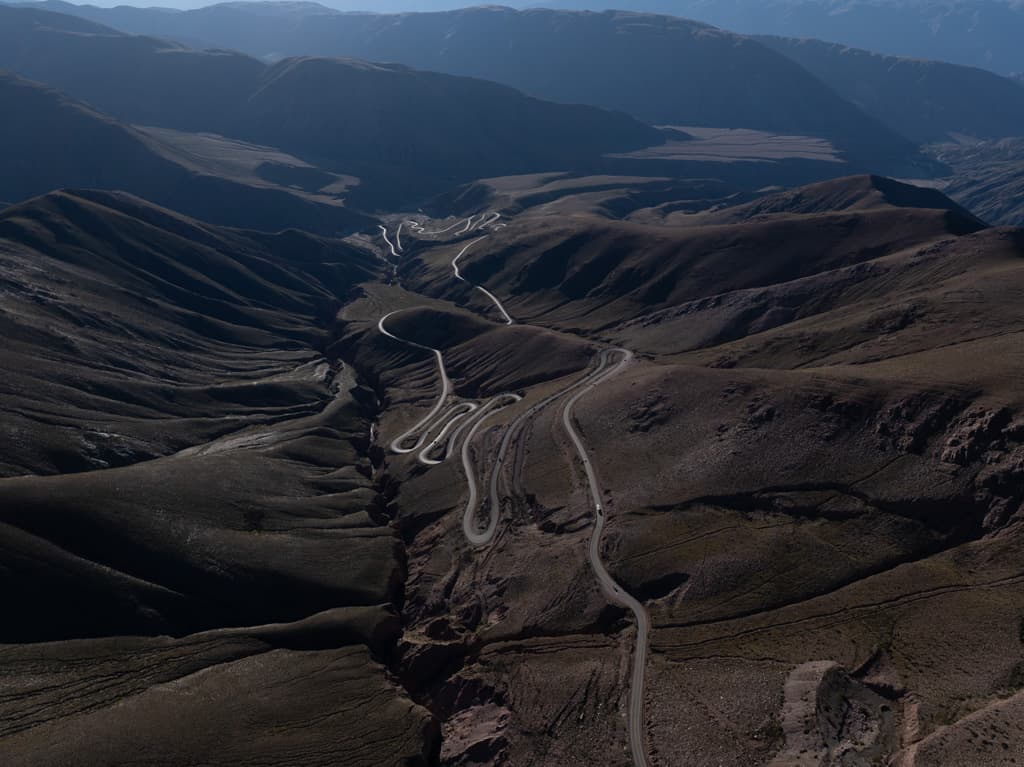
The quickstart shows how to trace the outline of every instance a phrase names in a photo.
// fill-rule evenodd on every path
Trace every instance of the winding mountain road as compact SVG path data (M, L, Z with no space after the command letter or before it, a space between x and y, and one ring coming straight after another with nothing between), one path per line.
M389 313L378 320L378 330L384 335L403 344L430 353L434 356L442 388L433 407L425 416L391 442L389 447L392 452L399 455L417 453L417 460L424 465L437 465L444 462L454 451L455 444L464 429L473 424L471 434L475 434L475 424L491 415L495 401L514 399L518 401L522 397L511 393L503 393L495 396L482 406L476 403L467 401L456 402L445 410L445 404L452 398L453 387L445 366L442 351L398 336L387 329L386 322L389 318L408 309L399 309ZM444 456L441 460L433 459L430 454L442 444L446 444ZM439 430L433 440L427 443L428 438L435 430ZM405 443L415 437L416 441L408 447Z
M379 225L383 238L390 250L392 257L399 258L400 254L388 236L388 229L383 225Z
M453 406L447 413L440 417L439 422L444 425L433 440L422 449L418 455L418 460L425 465L439 465L450 457L462 420L479 409L479 405L469 402L463 402ZM445 450L441 459L431 458L431 453L440 445L445 445Z
M459 226L464 226L456 235L460 236L479 229L504 227L506 225L496 223L503 215L499 212L493 211L488 213L476 214L464 220L459 220L444 229L428 232L420 222L411 219L404 221L414 233L423 236L434 236L447 233ZM473 224L478 215L480 216L480 220Z
M573 423L573 409L579 401L601 383L615 375L633 360L633 353L624 349L602 350L602 358L606 361L611 354L622 354L622 359L615 366L590 378L590 382L567 402L562 412L563 425L581 459L595 511L595 522L589 545L588 554L591 566L604 593L613 602L628 609L633 613L637 628L637 634L634 652L628 713L628 726L631 755L635 767L649 767L645 743L644 692L646 657L649 643L650 619L644 605L623 589L609 574L601 558L601 541L605 520L603 496L594 467L581 438Z
M404 339L391 333L385 326L387 319L405 310L401 309L389 313L381 318L378 323L378 329L384 335L407 345L432 353L435 357L441 383L441 392L434 406L427 415L405 432L390 443L390 449L397 454L408 454L421 449L429 433L429 428L436 417L440 412L452 391L452 385L445 368L443 356L439 350L428 346ZM402 448L402 443L418 432L422 432L414 446L410 448Z
M470 283L462 276L458 264L459 260L463 257L472 246L488 237L485 235L474 240L464 246L451 262L451 266L456 279L471 285L475 289L486 295L492 302L498 310L506 324L511 325L515 323L499 299L492 293L484 287Z
M440 350L396 336L385 328L386 319L405 309L391 312L380 319L377 326L384 335L418 349L430 352L435 356L441 384L440 395L429 413L390 444L392 452L399 454L418 452L418 461L435 466L450 457L462 433L466 432L461 447L461 460L468 488L468 497L463 516L463 533L471 545L481 547L490 544L497 534L501 510L500 480L504 463L511 445L525 425L549 404L574 392L562 409L562 424L583 466L594 510L594 524L588 547L588 560L602 591L609 600L627 609L633 614L637 629L630 684L627 721L630 752L634 767L649 767L646 746L644 706L645 669L649 644L650 618L642 603L626 591L611 577L601 558L601 543L605 522L603 495L595 469L581 437L573 423L573 411L577 403L600 384L622 371L633 359L633 353L623 348L604 349L597 356L597 366L577 380L542 399L520 414L506 427L491 470L486 524L480 525L480 494L476 469L472 459L472 442L483 425L496 414L522 400L520 395L512 393L499 394L481 405L467 401L459 402L444 410L453 390ZM485 235L466 244L451 262L454 278L470 285L459 270L458 261L475 245L485 239ZM498 309L509 326L514 322L498 299L481 286L473 285L488 296ZM495 225L501 214L482 214L476 229ZM456 235L466 234L473 229L475 216L471 216ZM410 228L417 234L427 234L420 223L409 221ZM442 445L446 445L442 459L431 458L431 453ZM386 228L381 226L382 233L394 256L399 256L388 238ZM402 446L419 433L413 447ZM439 428L437 435L424 446L430 434ZM443 234L459 225L455 224L435 234ZM395 237L400 248L400 226ZM622 358L616 363L612 360L617 355Z
M464 535L471 544L478 547L486 545L491 542L496 534L500 508L492 503L489 512L487 525L481 530L478 524L477 515L479 507L479 493L475 470L470 453L472 440L485 421L500 410L521 400L520 395L500 395L490 401L495 404L502 396L508 397L507 401L490 409L476 421L463 442L461 454L462 463L468 486L468 498L463 517L463 527ZM500 470L500 460L492 469L492 479Z

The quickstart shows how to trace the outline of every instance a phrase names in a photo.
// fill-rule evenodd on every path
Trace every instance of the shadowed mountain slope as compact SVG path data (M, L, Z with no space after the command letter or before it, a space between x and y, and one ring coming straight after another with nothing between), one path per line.
M24 646L0 646L5 689L17 692L17 704L2 704L5 728L0 734L7 764L27 767L60 764L100 767L145 763L161 767L192 763L225 767L257 767L270 759L277 765L427 766L437 749L438 733L426 710L409 701L360 639L368 639L378 649L398 633L397 616L365 610L337 610L298 623L209 632L180 639L126 637ZM373 622L382 618L389 624L387 631L373 637Z
M0 214L3 291L4 368L0 465L5 548L22 564L5 571L9 593L35 596L15 599L4 638L57 638L101 633L171 631L296 618L340 604L372 604L388 601L397 562L387 565L393 543L365 515L374 495L359 471L363 423L344 373L321 355L331 311L354 283L375 274L374 260L339 243L293 232L270 236L208 227L127 196L91 192L51 194ZM317 539L302 535L301 528L322 526L329 507L348 510L354 529L368 528L352 550L343 525ZM309 568L333 551L350 559L349 574ZM316 497L332 486L339 491L328 501ZM283 516L301 517L282 526Z
M992 141L937 145L929 149L934 155L953 169L953 175L944 182L943 191L969 207L990 222L1015 226L1024 226L1024 137Z
M937 190L915 186L883 177L870 175L835 179L779 192L765 194L748 203L734 205L717 210L700 211L695 214L669 213L663 221L671 225L740 223L775 214L806 215L810 214L867 211L882 208L900 208L937 211L948 211L953 214L948 220L950 231L965 233L985 226L984 222Z
M1024 289L1024 239L1020 230L989 228L935 191L866 175L770 194L676 224L613 220L555 204L558 181L570 199L588 185L577 179L490 180L491 201L510 204L503 228L460 232L458 218L406 224L397 285L378 286L343 310L355 359L385 390L380 442L384 446L434 403L437 370L430 355L375 332L383 307L399 308L392 331L440 349L461 396L496 392L502 362L544 331L552 353L531 350L529 366L552 377L530 385L474 444L471 454L482 478L510 434L507 464L498 476L501 506L495 539L476 557L462 534L467 484L457 461L427 468L410 456L386 455L384 465L397 490L391 507L409 550L404 669L444 717L444 753L453 764L484 752L489 762L557 764L579 755L602 764L625 743L622 712L632 688L618 680L637 640L633 617L597 586L586 552L596 550L617 582L643 603L652 623L645 675L644 732L649 752L670 763L795 765L804 746L858 755L850 764L898 763L920 746L918 765L1011 764L1024 736L1012 713L1019 702L1024 577L1021 573L1024 434L1020 302ZM589 355L592 371L601 346L633 350L621 369L569 401L529 410L581 375L559 365ZM518 323L509 327L465 318L465 310L495 319L493 301L471 286L488 289ZM565 423L573 423L601 492L592 492ZM802 705L799 729L779 726L796 704ZM832 716L839 705L858 711L854 720ZM436 654L452 659L445 669L427 660Z
M230 133L248 137L365 172L375 168L407 168L416 174L449 180L492 174L510 168L517 172L538 168L579 166L619 147L641 147L662 142L662 134L624 115L584 106L558 105L527 97L513 89L480 80L410 70L403 66L371 64L353 60L303 58L287 59L268 69L243 109L231 116Z
M79 31L80 19L35 9L0 7L0 66L44 82L128 122L191 131L208 131L284 149L331 172L361 175L364 183L353 192L372 205L382 197L411 199L425 187L445 190L451 183L479 177L596 164L604 153L626 152L664 142L664 134L625 115L591 107L554 104L526 96L506 86L471 79L413 71L403 67L334 59L289 59L270 67L244 55L219 51L195 51L173 43L105 30Z
M956 63L963 66L984 68L1006 75L1024 70L1024 60L1015 44L1024 29L1024 14L1014 0L834 0L825 4L819 0L640 0L628 3L630 10L694 19L743 34L825 40L893 55ZM72 4L58 0L45 0L39 5L53 11L73 14L135 34L156 34L185 39L201 30L230 47L246 50L246 42L258 47L257 55L274 51L282 33L273 23L294 25L296 18L335 15L340 11L367 11L367 3L356 0L334 0L330 8L315 2L226 2L186 11L122 6L111 8ZM611 0L550 0L546 2L521 2L509 4L518 8L548 8L598 11L619 9L628 4ZM401 11L442 11L460 7L456 2L439 3L394 0L373 3L373 10L383 14Z
M389 15L332 13L315 5L280 6L280 13L261 13L258 5L230 4L164 17L150 11L146 25L137 18L128 26L134 31L201 39L259 56L349 56L376 61L397 62L420 69L477 77L513 86L538 97L560 102L589 104L623 111L652 124L755 128L778 133L826 137L846 152L857 167L891 173L908 173L910 168L926 169L928 164L907 140L846 101L796 63L752 40L696 22L671 17L621 12L596 13L481 7L449 12Z
M150 135L117 121L44 86L0 73L0 103L7 118L0 125L0 160L6 171L0 179L0 200L23 200L64 186L124 190L214 223L274 230L296 227L333 234L367 224L365 218L344 208L342 200L311 195L254 177L243 181L222 175L223 171L188 155L175 154L170 147Z
M432 767L674 764L1013 767L1024 741L1024 230L991 227L937 191L866 174L785 189L771 176L773 136L694 127L660 133L619 113L539 102L502 85L350 60L298 57L259 67L241 99L207 115L188 94L145 109L181 108L189 123L134 127L43 88L11 80L14 93L75 132L63 137L42 129L34 156L30 120L8 122L31 165L8 153L17 175L45 187L66 172L147 181L96 159L122 151L161 184L175 178L162 164L254 188L263 183L307 201L353 193L416 197L441 186L429 203L379 211L379 227L342 240L290 229L273 234L207 224L124 192L60 190L0 210L0 421L0 756L4 766ZM22 35L65 35L100 97L103 87L81 52L128 41L142 51L129 77L156 87L190 50L38 16ZM604 148L668 136L664 149L723 158L690 165L723 174L644 173ZM623 41L651 33L648 16L547 14L546 19L618 20ZM805 148L819 165L842 166L825 140ZM752 139L767 146L758 162L728 145ZM982 154L1017 151L1012 140L967 147ZM742 165L760 184L738 184L725 168ZM264 11L284 28L292 11L278 4Z
M1024 57L1017 42L1024 33L1024 11L1016 0L650 0L641 0L634 5L644 10L674 14L702 20L737 32L826 40L894 55L953 62L964 66L979 67L1002 73L1024 71ZM553 0L544 6L567 8L609 8L622 4L607 0Z
M191 130L202 128L210 117L223 115L241 106L265 69L261 62L243 54L224 51L196 51L169 40L128 35L63 14L36 9L0 6L0 67L54 87L126 122Z
M586 215L524 217L489 238L487 250L478 251L461 267L470 282L494 287L514 316L564 328L613 328L618 323L658 309L727 293L795 280L820 272L851 266L933 240L977 231L985 225L939 193L876 177L840 179L768 196L746 204L709 213L669 213L666 226L604 219ZM453 288L442 261L435 270L410 261L405 275L415 289L440 294Z
M792 59L832 88L841 96L896 131L920 143L933 143L959 134L989 140L1020 135L1024 130L1024 93L1017 83L986 70L933 61L893 57L822 41L758 36L758 41Z
M133 763L234 765L283 764L426 765L439 748L437 726L429 712L413 704L384 668L401 630L395 609L403 577L400 541L382 521L367 450L370 430L366 391L339 360L326 356L335 311L359 282L377 277L378 260L343 243L293 231L269 235L202 224L124 193L55 192L0 212L0 329L4 336L0 390L0 581L7 596L0 640L0 647L2 686L12 695L0 704L0 750L9 765L108 765ZM388 743L369 746L386 731Z

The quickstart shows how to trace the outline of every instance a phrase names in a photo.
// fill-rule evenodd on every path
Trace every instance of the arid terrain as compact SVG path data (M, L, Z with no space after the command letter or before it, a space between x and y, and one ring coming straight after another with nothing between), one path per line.
M0 583L7 598L0 628L0 764L4 767L426 767L607 765L611 767L1007 767L1024 764L1024 234L1017 84L995 73L780 38L752 38L661 15L482 8L417 15L341 14L311 5L230 5L193 12L86 8L0 6L0 263ZM172 20L166 38L135 36L162 13ZM530 44L534 67L517 67L509 53ZM712 93L695 74L720 73ZM353 52L374 61L318 57ZM673 67L696 76L673 85Z
M600 480L607 523L599 547L615 582L642 601L650 619L644 734L651 764L795 764L811 753L815 764L1013 764L1024 742L1012 715L1021 661L1022 575L1016 565L1022 475L1017 305L1024 239L1018 230L988 229L935 193L864 177L842 180L704 216L686 226L620 224L581 215L568 220L525 211L475 245L457 264L468 283L491 287L516 325L503 326L487 298L452 276L451 260L479 231L441 245L407 237L399 275L407 289L464 305L491 319L490 329L452 307L449 320L413 321L395 332L443 352L456 396L478 400L512 389L526 396L493 420L511 422L558 384L517 390L537 368L533 335L557 331L565 349L552 356L574 368L580 343L634 350L630 364L580 399L574 414ZM552 762L607 762L616 743L622 748L636 622L601 591L586 555L596 520L578 459L554 403L532 417L502 468L508 492L494 542L482 553L465 543L461 521L465 492L460 466L425 468L410 456L393 456L383 466L397 490L392 506L409 547L405 642L410 683L445 713L445 763L526 763L541 753ZM406 306L420 300L391 289L345 309L359 368L370 368L388 391L403 392L434 368L422 353L417 368L396 367L372 328L379 304ZM385 440L414 416L392 419L399 399L380 421ZM675 264L687 270L687 280L665 278Z

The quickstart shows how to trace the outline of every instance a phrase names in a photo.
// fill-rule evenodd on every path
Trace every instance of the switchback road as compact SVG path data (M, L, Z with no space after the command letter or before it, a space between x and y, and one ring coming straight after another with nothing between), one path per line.
M464 432L460 453L468 489L467 503L463 515L463 533L471 545L481 547L490 544L497 533L501 512L500 480L503 466L512 443L539 411L556 400L571 394L562 411L562 424L582 464L594 510L594 524L588 547L589 562L602 591L609 600L629 610L634 616L636 631L628 704L627 725L631 757L634 767L648 767L644 709L645 669L649 644L650 618L643 604L627 592L611 577L601 558L601 543L605 522L604 498L595 469L582 439L573 422L573 410L578 402L602 383L619 373L633 360L633 353L625 349L604 349L598 354L596 367L574 382L549 395L520 414L505 429L491 471L485 524L480 524L480 495L477 471L472 459L472 442L483 425L500 411L520 401L522 396L512 393L499 394L483 404L462 401L444 409L452 394L452 385L445 368L443 356L440 350L401 338L388 331L384 322L398 312L391 312L380 319L378 329L386 336L434 355L441 384L439 397L429 413L390 444L391 450L399 454L418 452L418 460L428 465L440 464L450 456ZM472 215L456 234L460 236L473 230L494 226L501 214L482 214L479 221ZM485 239L485 235L467 243L452 260L451 266L455 279L469 283L460 272L459 261L473 246ZM482 286L473 285L487 295L510 326L514 322L499 300ZM438 235L454 229L458 223L438 232L427 233L417 221L407 221L415 234ZM386 227L380 227L394 257L399 255L387 236ZM431 456L442 445L445 451L440 459ZM400 251L400 226L395 233ZM412 447L404 444L415 437ZM428 437L436 431L436 436L428 443Z

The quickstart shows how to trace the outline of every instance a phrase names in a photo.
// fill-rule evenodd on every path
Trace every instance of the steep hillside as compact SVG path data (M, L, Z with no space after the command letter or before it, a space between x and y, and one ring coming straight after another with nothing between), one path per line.
M758 37L758 41L792 59L832 88L843 97L894 130L921 143L934 143L958 134L987 140L1024 134L1024 90L1015 82L985 70L931 61L893 57L819 41L772 37Z
M858 176L831 180L783 191L764 193L748 203L733 204L711 210L698 211L692 214L671 211L662 219L663 223L682 226L691 225L738 224L776 215L804 215L900 208L927 211L948 211L954 215L948 218L950 230L963 233L985 227L985 223L942 193L932 188L920 187L877 176Z
M91 547L88 529L111 511L101 499L114 489L118 473L136 478L134 521L146 527L155 521L140 506L171 503L170 493L188 494L181 482L197 460L182 451L211 443L224 435L267 432L265 447L270 449L275 425L285 424L295 438L330 411L332 367L319 353L328 331L321 324L354 283L374 275L375 260L340 243L300 234L263 235L213 228L124 195L86 192L53 194L7 209L0 217L4 268L4 366L2 475L40 475L1 482L7 524L37 526L36 535L59 534L56 520L67 514L82 526L73 546ZM172 613L121 606L125 626L192 626L212 620L178 588L163 593ZM68 622L77 636L105 629L85 611L48 612L48 620ZM232 453L229 440L214 459L245 472L245 455L266 464L255 452ZM45 637L55 630L45 621L7 622L8 630ZM138 557L128 545L108 556ZM303 617L276 613L271 599L267 618ZM356 461L352 446L340 440L339 449ZM160 548L159 536L137 544ZM28 600L23 608L36 610L40 602Z
M202 52L39 9L0 8L0 54L67 90L0 75L0 201L0 278L0 764L4 767L515 767L721 765L736 767L1021 767L1024 720L1024 230L988 224L1016 215L1021 138L929 144L927 163L794 62L750 39L666 17L481 8L451 13L344 16L311 4L220 6L197 14L116 9L109 16L206 22L227 34L356 43L460 67L479 64L585 94L764 122L773 131L691 125L657 129L623 112L548 102L492 82L351 59ZM346 215L355 201L375 212L344 237L226 227L169 209L171 205L278 230L277 220L335 231L318 216ZM922 174L948 162L953 176L910 183L847 169L871 145L884 146L895 166ZM931 74L896 60L894 81L916 71L930 83L934 123L957 113ZM126 191L63 189L67 179L158 196L163 207Z
M285 60L269 68L244 106L229 116L227 132L285 148L304 156L321 158L337 167L352 168L359 175L406 169L437 184L502 173L555 168L574 169L622 147L639 148L664 141L662 134L624 115L583 106L557 105L528 97L512 89L484 81L411 70L403 66L371 64L352 60L304 58Z
M821 0L639 0L628 4L631 11L672 15L697 20L744 34L819 39L893 55L952 62L963 66L983 68L1006 75L1024 70L1024 60L1016 44L1024 27L1024 14L1014 0L837 0L825 3ZM290 26L296 16L322 17L344 11L367 11L367 2L333 1L330 8L315 2L223 3L188 11L127 7L103 8L87 5L74 5L58 0L45 0L40 5L48 9L76 15L135 34L164 35L191 43L200 31L222 44L259 55L276 50L282 20ZM461 7L457 2L422 0L390 0L374 3L371 10L381 13L452 10ZM508 2L514 8L548 8L597 11L621 8L625 3L606 0L549 0L545 2Z
M0 6L0 68L54 87L124 121L146 125L156 125L187 130L216 129L216 119L241 105L262 75L266 66L257 60L241 54L222 51L196 51L168 40L128 35L63 14L36 9Z
M673 213L660 225L608 220L582 214L563 219L557 215L526 215L488 238L487 250L478 252L462 268L470 282L492 286L514 317L564 329L612 330L618 323L656 310L710 298L719 294L797 280L819 272L849 267L951 235L962 235L984 228L984 224L940 194L873 176L826 182L709 213ZM409 260L403 273L410 287L439 296L454 288L443 259L435 268ZM710 337L740 331L719 328Z
M1020 703L1022 586L1021 461L1024 450L1020 296L1024 285L1024 239L1020 230L987 228L940 193L871 176L779 191L690 218L685 226L617 221L579 209L582 179L492 180L485 185L506 214L429 220L405 216L397 285L374 286L342 311L353 361L379 382L387 406L379 426L384 468L396 491L391 508L409 555L402 668L442 720L444 762L642 764L634 748L656 763L788 765L841 753L850 765L893 763L1011 765L1024 742L1024 731L1013 717ZM441 436L477 417L470 435L436 464L394 442L433 408ZM446 370L452 389L438 396L438 375ZM529 368L530 384L504 375Z
M278 230L295 227L332 234L367 225L365 218L345 208L341 197L311 194L255 177L242 178L192 154L177 154L164 142L41 85L0 73L0 106L7 117L0 125L0 162L6 170L0 179L0 198L11 202L39 195L61 187L85 187L122 190L144 196L164 205L218 224ZM276 158L278 163L264 162L263 169L284 168L288 158Z
M0 642L47 642L29 647L0 644L5 686L18 703L5 702L0 748L9 764L116 764L126 756L152 752L151 764L255 764L267 759L315 764L425 764L436 747L436 728L427 712L413 705L380 665L397 640L395 604L402 575L399 542L378 517L367 446L370 423L361 386L337 359L324 357L334 310L356 283L376 276L377 259L337 242L299 234L265 235L204 225L123 194L58 192L0 213L0 323L5 338L0 403L0 542L5 609ZM388 746L365 749L383 731L391 734Z
M244 55L217 51L196 51L159 40L94 29L82 34L79 19L34 9L0 7L0 67L46 82L125 121L189 131L208 131L282 148L334 173L350 174L355 169L364 182L354 193L367 205L412 198L482 176L545 170L572 170L581 165L600 165L604 153L625 152L664 142L664 134L625 115L593 107L561 105L530 98L508 87L465 78L423 73L396 66L372 65L350 60L291 59L270 67Z
M1024 138L982 142L969 142L962 144L942 144L929 148L933 155L953 168L953 175L942 182L944 191L991 222L1005 225L1024 226Z

